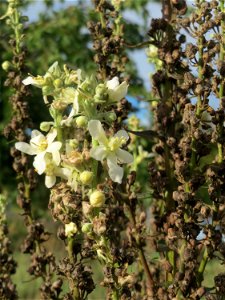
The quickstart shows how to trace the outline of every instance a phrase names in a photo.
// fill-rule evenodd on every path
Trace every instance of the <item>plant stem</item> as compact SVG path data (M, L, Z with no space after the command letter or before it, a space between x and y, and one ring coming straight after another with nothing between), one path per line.
M223 62L224 60L225 47L224 43L225 27L225 23L223 19L221 21L221 36L222 40L220 44L220 61ZM220 109L222 109L223 108L222 103L222 99L224 95L224 79L221 75L220 80L220 87L219 91L220 105ZM218 162L221 163L222 163L223 159L223 148L222 144L218 142L217 144L218 150ZM220 9L223 14L224 12L224 0L220 0ZM219 124L218 127L219 127L218 130L219 135L221 135L223 129L223 125Z
M203 274L208 261L208 251L206 246L203 253L202 261L201 259L200 265L198 271L198 277L199 283L200 285L203 279Z
M137 244L139 257L146 276L147 285L147 289L148 297L152 297L148 299L153 299L154 283L153 278L151 273L145 256L144 251L138 240L140 239L138 238L140 237L136 236L135 237ZM134 213L131 209L129 205L127 205L127 207L132 225L133 228L136 228L136 223Z
M201 35L198 39L199 58L198 61L198 76L202 81L203 77L203 38ZM195 168L197 159L196 144L196 140L193 136L192 139L191 145L192 153L191 155L190 168L192 172L194 168ZM196 115L197 118L200 118L202 109L202 101L201 96L200 94L197 98L197 102ZM198 4L198 1L197 2Z

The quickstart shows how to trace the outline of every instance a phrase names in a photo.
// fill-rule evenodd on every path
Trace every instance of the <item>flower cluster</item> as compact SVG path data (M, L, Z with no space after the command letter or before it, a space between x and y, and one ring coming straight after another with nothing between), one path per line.
M22 82L26 85L33 85L41 88L45 103L50 107L49 111L53 119L51 122L42 122L40 126L41 130L46 132L46 135L37 130L32 130L30 143L20 142L16 143L16 148L22 152L34 156L33 166L38 174L45 174L45 184L49 188L54 186L58 177L63 180L75 191L79 190L86 191L86 194L90 196L96 189L98 184L106 180L108 176L115 182L121 183L124 174L124 170L121 164L130 163L133 161L133 157L128 151L121 149L128 142L129 136L125 130L119 130L116 134L107 136L111 131L112 124L117 118L114 110L117 104L127 93L128 85L125 81L120 84L119 79L115 77L108 81L101 83L93 76L85 78L81 70L69 70L65 65L62 71L57 62L55 62L49 69L44 76L30 76ZM100 176L96 171L101 168ZM102 166L98 165L99 160Z

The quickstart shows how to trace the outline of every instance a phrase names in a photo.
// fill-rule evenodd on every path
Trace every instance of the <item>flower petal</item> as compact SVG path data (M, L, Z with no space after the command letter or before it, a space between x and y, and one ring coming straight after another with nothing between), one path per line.
M124 82L122 82L119 86L114 89L109 89L108 91L109 99L114 102L118 102L119 101L126 96L128 88L128 85L125 80Z
M109 160L107 158L107 162L109 169L109 175L110 177L114 182L121 183L122 181L123 176L124 172L123 168L119 166L118 165L113 163Z
M40 131L36 130L32 130L31 135L31 139L32 139L38 136L44 136Z
M55 174L60 177L64 179L68 179L71 175L71 170L70 170L67 168L56 168L56 170Z
M133 156L127 151L120 149L119 148L116 152L116 155L120 162L123 163L132 163L133 161Z
M15 144L15 148L20 151L30 155L34 155L38 153L37 152L32 146L27 143L23 142L18 142Z
M108 139L106 137L105 132L101 123L99 120L92 120L88 122L88 129L93 139L95 139L100 143L106 145L108 144Z
M62 143L58 141L52 143L48 146L47 151L48 152L52 152L52 153L56 151L59 151L62 146Z
M54 185L56 181L56 176L52 175L54 176L50 176L46 175L45 178L45 184L47 188L51 188L53 185L54 187Z
M46 168L46 163L44 158L45 152L42 152L40 153L36 156L34 160L33 165L39 175L43 174Z
M46 138L47 138L48 144L49 146L51 144L56 137L57 135L57 131L58 130L54 129L53 130L49 132Z
M107 165L108 163L109 162L112 164L117 164L117 158L115 154L116 153L110 153L109 155L108 153L107 160Z
M95 159L99 161L101 161L105 158L107 154L104 146L100 145L101 146L98 146L94 148L93 147L90 151L90 156Z
M73 109L75 114L78 114L79 110L79 106L78 95L79 95L78 91L76 91L73 104Z
M107 81L106 85L108 89L113 90L117 87L119 86L119 81L118 77L113 77L111 80Z
M54 162L57 166L60 164L61 159L59 151L53 151L52 153L52 157Z
M34 81L33 77L29 76L21 82L25 85L29 85L32 84L30 85L35 85L35 79Z
M113 136L116 137L123 138L127 141L129 138L129 137L128 133L124 130L120 130Z

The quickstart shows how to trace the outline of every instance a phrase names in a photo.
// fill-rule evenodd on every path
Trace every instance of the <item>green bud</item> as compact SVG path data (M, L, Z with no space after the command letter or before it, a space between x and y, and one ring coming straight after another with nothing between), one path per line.
M70 139L68 144L69 144L70 147L74 149L78 147L79 143L77 139Z
M57 88L58 88L62 87L63 83L64 82L60 79L55 79L53 83L53 85Z
M7 25L11 25L12 21L11 23L11 19L8 19L5 21Z
M95 103L105 103L106 102L106 98L105 100L102 96L96 95L95 94L94 99Z
M100 84L96 87L95 92L97 94L101 94L106 93L107 89L105 85L106 84Z
M111 123L112 122L116 120L117 118L117 117L116 113L112 112L109 112L104 115L105 120Z
M49 75L47 75L44 79L44 83L46 86L51 85L52 85L52 77Z
M26 16L21 16L20 18L20 22L28 22L29 20L30 19Z
M105 201L105 196L103 192L98 190L95 190L90 196L90 202L91 206L96 207L102 207L104 205Z
M18 30L22 30L23 28L23 24L18 24L17 27Z
M52 124L52 122L42 122L40 125L40 129L43 131L48 132L49 131Z
M76 124L78 128L86 127L88 122L88 121L87 117L83 116L80 116L76 118Z
M92 232L92 226L93 228L92 223L84 223L81 229L82 232L87 234Z
M80 180L82 183L82 184L86 185L91 183L93 179L93 172L89 171L83 171L80 175Z
M48 86L44 86L43 85L42 90L43 95L50 95L52 92L52 88Z
M13 68L13 64L12 63L8 61L4 61L2 64L2 69L7 72L11 69Z

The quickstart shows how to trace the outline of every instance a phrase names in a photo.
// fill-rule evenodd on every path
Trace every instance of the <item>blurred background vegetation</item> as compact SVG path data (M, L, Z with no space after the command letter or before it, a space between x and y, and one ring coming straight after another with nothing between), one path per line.
M36 19L25 23L26 45L28 49L27 60L28 72L34 75L44 74L48 68L53 62L58 61L60 65L67 64L73 68L81 68L88 73L93 72L96 68L93 59L94 52L92 48L91 36L87 28L87 22L96 18L93 8L90 1L64 1L42 0L43 10ZM16 204L16 181L15 174L11 166L12 162L9 152L10 146L16 141L6 141L2 134L2 131L11 118L11 109L8 101L10 94L14 92L5 87L6 74L4 70L0 67L0 130L1 134L0 145L1 149L0 164L1 168L0 177L0 193L6 195L8 203L8 222L10 235L14 252L15 259L18 263L17 273L15 274L14 279L18 287L19 299L38 299L38 289L40 282L31 278L26 271L28 263L29 256L25 255L20 252L20 246L26 231L20 211ZM137 44L147 38L147 27L148 13L147 6L150 1L144 0L128 0L124 2L124 12L135 12L143 21L144 26L132 20L124 20L125 24L125 40L127 44ZM39 185L33 195L32 199L34 215L43 220L47 230L56 236L56 226L49 220L53 219L48 214L47 210L48 202L48 192L40 180ZM40 122L49 118L48 112L42 100L41 90L32 87L32 96L29 101L30 113L35 128L39 128ZM132 89L128 92L137 99L147 95L143 81L138 75L136 63L132 59L132 49L127 53L130 58L129 64L127 64L127 71L132 83ZM11 49L8 42L12 33L9 27L1 20L0 45L0 55L1 64L6 60L11 60L12 56ZM53 238L47 245L48 249L58 254L58 258L63 257L61 242ZM25 12L32 11L32 6L41 0L27 0L22 1L21 10ZM5 14L7 7L7 0L1 0L0 7L0 16ZM64 9L56 10L56 4L66 2L71 5L66 5ZM89 299L99 299L98 288ZM100 272L96 272L97 282L100 282ZM102 295L100 299L105 299Z
M97 68L92 59L94 54L90 33L87 28L87 22L96 18L90 0L77 1L73 0L23 0L21 10L25 12L33 12L36 2L42 2L42 12L30 21L25 23L26 45L28 49L27 62L29 73L34 75L43 74L53 62L58 61L60 65L67 64L73 68L82 68L89 74ZM41 281L32 279L26 271L28 265L29 256L21 253L20 248L21 243L26 234L26 230L20 210L16 204L16 178L11 166L12 162L9 152L10 147L15 141L7 142L1 132L0 146L1 150L0 161L1 170L0 175L0 193L7 195L8 205L8 220L10 236L15 259L18 263L17 272L14 276L14 280L17 284L20 299L38 299L38 289ZM124 16L130 16L127 21L124 17L125 39L126 43L132 45L137 44L147 39L147 33L150 19L148 6L151 1L145 0L125 0L124 5ZM56 230L57 224L53 224L52 218L48 213L48 192L40 178L39 185L32 197L34 215L42 220L48 231L52 233L52 237L56 237ZM149 91L146 91L146 85L137 72L138 67L134 61L132 52L144 51L130 48L127 53L130 58L127 70L132 88L129 89L129 99L150 98ZM30 113L34 124L34 128L38 128L41 121L47 121L49 117L48 112L42 100L41 90L32 87L32 96L29 101ZM0 133L11 118L11 109L8 101L10 94L14 92L3 86L7 74L0 67ZM0 43L0 61L10 60L12 56L11 49L8 42L12 33L7 25L1 20ZM206 287L213 285L213 277L223 268L217 260L208 265L205 274ZM57 254L58 259L64 256L62 242L55 238L51 238L47 244L47 248ZM96 290L91 294L89 299L104 299L103 290L98 285ZM0 0L0 16L6 12L7 6L7 0ZM100 267L95 265L95 277L97 285L101 280ZM145 167L139 175L146 177ZM143 142L146 148L150 147L147 141ZM146 61L139 61L139 65L147 64ZM61 9L56 9L57 4L62 4ZM133 109L139 109L136 101ZM159 5L157 14L161 10ZM151 12L155 17L155 11ZM133 18L134 12L137 17ZM153 259L155 254L151 254Z

